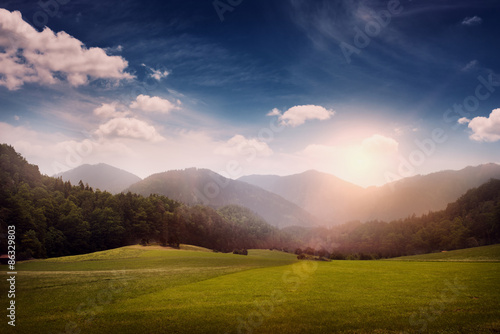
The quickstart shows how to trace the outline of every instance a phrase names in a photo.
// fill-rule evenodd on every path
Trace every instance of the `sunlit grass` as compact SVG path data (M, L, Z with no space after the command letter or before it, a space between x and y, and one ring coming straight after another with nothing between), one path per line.
M127 247L119 249L76 257L19 263L17 307L18 311L16 333L71 333L158 333L402 333L418 333L423 330L433 333L446 333L493 332L500 329L500 263L415 262L393 261L337 261L327 262L296 261L295 255L266 250L251 250L247 256L206 252Z
M448 262L452 261L465 262L500 262L500 244L494 245L464 249L437 253L409 256L391 259L389 260L414 261L443 261Z

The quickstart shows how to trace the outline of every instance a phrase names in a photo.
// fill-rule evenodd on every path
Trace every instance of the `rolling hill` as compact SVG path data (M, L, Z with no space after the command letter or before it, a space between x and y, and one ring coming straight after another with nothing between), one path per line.
M102 163L94 165L85 164L71 170L56 175L53 177L62 177L63 181L70 181L73 185L77 185L81 179L84 184L88 184L95 189L99 189L103 191L107 191L113 194L119 193L133 184L140 181L141 178L133 174L118 168Z
M280 196L253 185L244 182L228 179L216 173L206 169L191 168L183 170L175 170L153 175L129 187L129 191L146 196L153 194L163 195L189 205L202 204L217 208L223 207L227 205L238 205L248 208L262 217L273 226L281 227L297 225L310 226L318 223L318 219L314 217L303 209Z

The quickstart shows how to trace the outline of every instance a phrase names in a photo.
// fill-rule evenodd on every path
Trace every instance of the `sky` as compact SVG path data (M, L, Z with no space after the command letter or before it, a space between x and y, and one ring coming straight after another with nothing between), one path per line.
M193 167L208 168L232 179L251 174L289 175L313 169L331 174L364 187L383 184L406 177L500 161L500 2L495 0L387 0L316 0L251 0L115 1L63 0L27 1L2 0L0 4L0 142L11 145L44 174L51 175L85 164L107 163L144 177L163 171Z

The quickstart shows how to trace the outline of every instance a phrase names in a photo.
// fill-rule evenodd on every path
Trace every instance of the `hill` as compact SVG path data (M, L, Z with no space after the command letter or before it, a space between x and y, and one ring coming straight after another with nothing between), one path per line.
M366 193L361 203L366 210L361 217L365 220L381 219L382 220L390 220L402 218L415 214L418 216L433 211L444 210L448 204L455 201L470 189L480 186L493 178L500 179L500 165L494 164L485 164L473 167L467 167L461 170L455 171L443 171L425 175L421 175L403 179L374 189L367 189Z
M310 226L317 224L318 220L303 209L280 196L258 187L245 182L228 179L207 169L189 168L191 169L169 171L164 173L155 174L131 186L128 191L146 196L153 194L163 195L189 205L201 204L219 208L229 205L238 205L248 208L263 218L273 226L282 227L295 225Z
M118 168L103 163L94 165L85 164L68 171L56 175L53 177L62 177L63 181L70 181L73 185L77 185L81 181L86 184L95 189L99 189L103 191L107 191L113 194L119 193L135 183L141 181L141 178L133 174Z
M114 195L83 185L74 186L68 181L41 175L37 166L31 165L9 145L0 144L0 235L7 235L7 226L15 226L16 236L16 256L18 260L80 254L109 249L141 242L141 244L155 243L177 247L181 244L189 244L225 252L253 248L283 248L290 244L292 238L241 207L222 208L220 214L211 207L199 205L189 207L163 196L155 195L145 197L131 193ZM7 238L0 238L0 249L7 250Z
M471 189L454 202L449 204L445 210L428 213L419 217L413 216L388 222L374 220L363 223L355 221L329 228L320 228L305 230L296 229L298 234L307 246L320 250L333 250L337 258L352 258L353 254L360 258L375 258L394 257L423 254L455 250L500 243L500 180L493 179L477 188Z
M495 245L492 245L472 248L456 250L451 251L419 255L401 257L390 259L392 261L428 261L451 262L500 262L500 243Z
M450 203L456 200L469 189L479 186L493 178L500 178L500 165L494 164L486 164L474 167L468 167L458 171L443 171L426 175L420 175L403 179L378 187L362 188L331 175L314 171L309 171L295 175L282 177L266 175L262 176L256 175L242 177L238 180L258 186L275 193L296 204L331 225L335 225L354 220L366 221L375 219L388 221L407 217L414 214L418 216L433 211L443 210Z
M279 195L318 217L330 225L336 225L352 219L354 213L359 212L359 199L364 195L364 189L332 175L312 170L299 174L281 177L277 176L261 176L255 175L242 177L238 180L252 184Z

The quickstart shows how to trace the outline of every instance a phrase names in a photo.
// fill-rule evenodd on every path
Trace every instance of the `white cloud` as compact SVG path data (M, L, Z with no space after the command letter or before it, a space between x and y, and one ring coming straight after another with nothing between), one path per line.
M181 102L178 99L174 104L168 100L160 98L161 97L153 96L141 95L137 96L136 101L132 102L130 106L132 108L141 110L147 112L151 112L168 113L173 110L176 110L180 109Z
M204 133L189 131L177 131L160 141L137 140L134 136L118 136L114 134L121 130L127 130L126 135L130 134L130 130L133 126L129 124L116 124L121 121L110 121L107 128L102 128L92 133L73 138L57 133L46 133L35 131L24 126L13 126L9 124L0 122L0 142L10 144L31 163L39 166L42 173L51 175L74 168L82 164L88 164L105 163L125 169L142 177L146 177L152 174L173 169L180 169L194 166L209 168L215 171L222 170L227 163L227 157L214 158L213 149L220 144ZM148 129L148 124L141 124L135 120L135 125ZM148 136L146 132L142 137Z
M59 82L61 75L73 86L87 85L90 79L110 79L117 80L134 78L124 70L128 65L126 60L119 56L108 56L102 48L87 48L82 42L62 31L56 34L51 29L46 28L41 32L37 31L22 19L21 13L17 11L11 12L0 8L0 47L6 51L0 54L0 86L4 86L10 90L17 90L26 83L36 83L48 85Z
M281 116L281 111L279 109L275 108L271 110L267 115L268 116Z
M301 106L295 106L282 113L276 108L267 114L267 116L278 116L282 124L293 127L296 127L303 124L308 120L326 120L331 118L335 113L333 110L328 110L322 106L310 105L303 105Z
M300 152L288 153L279 150L274 151L260 140L237 135L223 142L214 139L212 135L203 131L171 130L159 140L158 131L149 123L131 118L117 118L107 122L89 133L71 137L62 134L36 132L24 126L14 126L0 122L0 141L12 145L31 163L39 165L42 172L50 175L85 164L105 163L122 168L143 177L156 173L174 169L182 169L190 167L208 168L229 177L234 178L250 174L273 174L288 175L302 172L309 169L315 169L333 174L345 180L366 186L385 183L384 173L397 167L398 160L394 164L395 146L390 138L375 136L349 143L341 142L337 145L310 145Z
M265 157L270 156L274 153L265 142L260 141L256 139L248 139L241 135L236 135L226 142L220 145L215 149L214 153L226 156L235 157L245 156L248 160L252 160L258 156L262 156Z
M123 51L123 46L121 45L120 45L113 47L109 47L103 49L108 53L118 53Z
M114 118L104 124L100 125L96 133L97 135L107 137L117 137L138 139L153 142L159 142L165 139L155 130L157 129L143 121L133 118Z
M473 140L478 141L491 142L495 142L500 140L500 108L492 111L488 118L484 117L475 117L468 123L468 127L473 131L473 134L469 137Z
M153 78L158 81L159 81L163 78L166 78L170 73L169 71L164 69L165 70L159 69L155 69L144 64L142 64L147 70L151 72L149 75L149 77Z
M149 76L159 81L163 78L167 77L170 73L170 72L165 70L165 71L158 70L152 69L153 74L149 74L151 75Z
M475 25L479 25L483 22L482 18L481 18L477 16L472 16L474 17L467 17L462 21L462 25L473 26Z
M472 121L471 120L465 117L461 118L458 121L459 124L464 125L464 124L468 124Z
M128 115L130 113L127 111L121 112L117 111L118 103L114 102L110 104L104 103L99 107L94 110L94 114L102 118L113 118L124 117Z
M367 138L362 142L362 146L364 150L368 153L373 154L394 154L398 152L399 145L397 141L391 138L376 134L371 137Z

